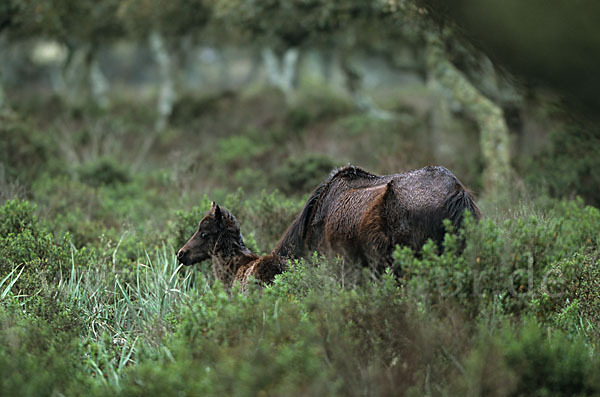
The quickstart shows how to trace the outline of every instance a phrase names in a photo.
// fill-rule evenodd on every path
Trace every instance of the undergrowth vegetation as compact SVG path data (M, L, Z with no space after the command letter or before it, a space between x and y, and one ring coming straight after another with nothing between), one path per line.
M239 98L229 95L189 103L173 113L172 127L158 136L153 130L143 110L125 102L115 112L62 113L62 118L42 103L29 119L26 103L1 116L0 139L0 370L0 389L10 395L482 395L501 396L600 395L600 214L585 178L594 162L586 141L556 134L547 149L529 161L545 164L558 154L579 164L564 180L554 178L556 166L539 178L545 168L534 168L523 178L533 197L545 177L554 181L541 188L555 197L542 196L493 211L493 200L483 201L484 218L478 223L468 216L464 228L447 233L441 252L431 241L419 253L399 246L394 253L394 268L378 278L339 259L314 256L296 261L268 287L226 291L205 263L186 269L177 263L174 252L189 238L214 199L238 218L246 245L256 253L269 253L314 188L335 167L350 161L376 172L395 172L426 165L433 156L418 120L372 121L331 97L301 99L293 110L279 109L270 92L263 97ZM477 185L478 158L465 156L465 171L455 170L467 186ZM356 140L353 150L343 151L349 136ZM564 198L556 193L565 186L574 187ZM231 102L238 103L239 113L229 115ZM588 202L570 197L580 193Z

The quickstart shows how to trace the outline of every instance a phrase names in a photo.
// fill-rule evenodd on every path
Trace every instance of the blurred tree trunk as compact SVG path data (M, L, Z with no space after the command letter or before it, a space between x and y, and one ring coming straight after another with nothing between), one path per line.
M364 92L362 88L362 82L363 76L352 64L347 54L341 54L340 64L341 70L344 76L345 84L346 88L350 93L357 108L375 118L383 120L389 120L394 118L394 114L378 107L371 97Z
M6 105L6 103L4 91L3 86L2 77L0 74L0 109L3 109Z
M71 44L67 46L67 56L62 64L52 62L47 67L49 77L51 86L54 92L60 96L70 105L78 106L89 101L101 108L105 109L109 106L108 91L108 82L100 68L97 59L97 51L95 46L89 45L75 45Z
M89 92L87 91L89 74L87 68L90 48L86 45L77 45L67 44L68 52L61 71L62 76L55 76L53 85L58 89L58 94L71 106L80 106L88 96Z
M9 61L3 59L3 64L0 65L0 109L2 109L7 106L5 97L4 88L4 79L3 68L7 67L8 66L4 63ZM0 56L2 56L4 51L3 51L6 44L5 34L0 34Z
M178 72L173 75L173 86L174 92L184 95L191 91L196 83L195 79L200 77L195 75L197 69L194 64L190 68L190 59L195 51L194 44L190 36L183 36L173 45L170 60L171 58L171 68L174 68ZM193 76L191 72L195 74Z
M68 55L59 74L56 68L50 69L50 78L53 89L69 103L76 106L89 101L104 109L108 107L109 101L107 97L108 89L108 83L101 70L97 61L97 51L95 46L89 45L70 45L68 48Z
M250 58L250 66L248 71L245 75L241 80L239 84L240 87L245 87L256 81L258 75L259 75L261 68L261 60L260 53L256 51L252 51Z
M164 130L168 123L168 119L173 109L175 98L175 92L171 58L168 52L162 35L158 32L154 30L149 37L150 47L158 67L159 75L159 88L157 104L157 109L158 117L155 124L155 129L158 131Z
M54 93L60 95L58 96L64 97L67 89L65 79L64 68L59 64L52 64L48 66L48 72L50 83L51 88Z
M489 198L500 199L505 198L510 189L509 180L511 172L509 146L509 132L503 116L502 109L486 97L473 86L462 72L457 69L448 59L442 42L438 36L430 33L426 35L427 44L426 63L429 72L440 84L451 92L454 98L463 106L465 110L476 122L480 131L480 148L485 162L484 179L484 187L485 193Z
M218 91L224 91L229 90L234 82L232 81L230 60L225 48L220 48L217 52L217 61L219 66L218 83Z
M87 74L89 79L91 99L95 105L102 109L107 109L110 104L107 94L108 94L109 86L108 82L101 69L97 57L97 50L91 50L88 55L87 66Z
M287 102L290 103L293 101L297 87L298 79L298 62L300 54L298 48L289 48L279 56L270 48L265 48L262 53L264 63L266 68L268 81L272 85L280 89L284 94Z
M319 63L322 75L324 80L330 84L333 79L336 59L335 58L335 52L329 49L325 49L318 52L320 59Z
M452 158L456 153L450 144L453 138L452 133L452 119L451 102L446 99L440 92L447 92L433 76L429 76L426 82L427 89L435 94L431 98L432 103L428 116L429 125L431 133L429 139L436 161L443 164L446 159Z

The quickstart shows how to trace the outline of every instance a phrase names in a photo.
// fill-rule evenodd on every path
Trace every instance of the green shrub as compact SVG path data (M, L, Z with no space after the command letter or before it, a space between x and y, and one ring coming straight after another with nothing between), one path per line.
M270 252L274 247L276 243L296 217L305 202L284 197L280 192L276 191L269 193L263 190L261 194L252 199L246 201L244 210L242 211L239 218L242 223L242 233L254 233L258 246L262 252Z
M581 339L570 337L558 331L548 334L544 329L535 325L525 324L518 334L509 333L502 338L508 364L519 374L518 394L525 395L588 395L600 392L597 385L592 384L599 381L600 368L598 360L593 358Z
M216 154L214 155L214 159L221 168L225 167L231 170L236 169L263 154L267 149L263 141L255 138L247 135L237 135L226 138L223 138L218 141Z
M109 158L101 158L93 162L84 164L84 165L78 169L79 179L83 182L91 186L113 185L126 183L131 180L128 170L114 160Z
M174 253L193 233L214 199L239 219L246 244L256 253L269 252L305 203L306 195L327 177L341 155L373 170L401 170L436 160L426 119L415 113L384 121L353 112L351 105L336 98L301 97L291 109L284 110L280 94L274 92L241 99L244 103L232 110L228 96L193 102L183 98L172 113L173 126L156 137L136 173L114 159L125 158L121 148L133 148L153 125L152 107L124 101L105 115L83 107L72 113L65 105L34 104L26 110L36 117L32 122L9 112L0 115L0 155L5 182L22 181L30 201L9 200L0 208L0 388L10 395L258 395L600 395L599 362L595 354L600 344L600 262L600 211L577 200L536 199L531 209L516 208L476 223L467 219L464 230L446 236L442 253L432 242L416 253L402 247L395 251L396 265L404 269L404 279L397 280L392 268L378 278L340 258L311 257L292 262L272 285L228 292L202 267L180 269ZM559 196L580 192L587 202L594 202L596 138L559 133L551 137L551 147L535 160L534 180L548 183L550 193ZM452 148L467 148L451 168L472 181L480 177L479 155L468 147L470 127L464 135L453 135ZM164 155L189 142L180 168L174 171ZM80 166L60 166L63 155L92 160ZM328 155L302 153L315 141ZM44 134L36 127L50 120L56 124ZM192 203L194 193L209 188L211 193ZM232 186L244 188L231 194Z
M174 360L146 361L131 369L125 379L124 395L144 395L148 393L228 395L287 394L302 390L310 394L330 394L337 385L327 382L329 372L320 364L324 353L317 342L318 338L313 325L303 320L297 307L273 296L261 298L256 291L248 295L242 295L236 292L229 296L218 282L211 289L206 289L186 306L181 316L183 320L177 333L168 341L167 346Z
M262 186L266 186L268 177L264 171L254 168L249 167L245 167L240 169L235 172L233 176L233 180L238 187L247 191L254 191L259 190Z
M314 89L304 93L296 104L288 110L286 117L286 124L290 126L293 130L300 130L309 126L309 125L329 119L335 119L351 113L355 110L353 104L348 101L344 98L334 96L332 93L322 92L313 93Z
M567 197L575 195L583 197L586 202L597 207L600 206L600 193L597 187L600 183L600 176L597 171L600 167L600 138L593 127L585 126L570 126L555 130L549 136L546 144L541 153L526 163L524 170L531 185L545 187L555 197Z
M175 126L186 126L198 122L208 115L219 112L223 107L227 107L232 101L236 99L236 93L232 91L223 91L208 96L200 97L189 95L183 95L178 98L169 117L169 123Z
M3 375L0 380L0 384L3 394L10 395L32 395L40 396L88 394L92 381L84 366L84 353L72 330L63 330L46 324L44 319L15 313L0 305L0 371Z
M42 171L48 170L48 165L57 158L57 148L50 137L42 131L38 130L34 124L9 111L0 111L0 181L4 178L11 180L18 179L27 185L31 183Z
M0 209L0 232L0 277L4 277L15 269L22 269L22 273L12 288L15 294L23 293L29 295L42 292L47 293L49 283L67 266L85 264L89 261L89 254L86 250L76 251L71 248L68 234L57 240L41 223L34 214L35 208L29 202L16 199L6 202Z
M455 393L465 395L511 395L526 396L597 395L600 391L600 361L585 345L580 338L570 336L559 331L550 331L539 325L534 321L529 320L516 329L504 324L497 335L491 336L487 330L482 330L479 343L466 360L465 375L457 380L463 385Z
M38 220L34 212L36 207L27 201L23 201L16 199L13 200L9 200L0 207L0 237L5 237L11 234L18 234L26 230L38 231Z
M33 194L36 201L43 210L42 214L46 219L51 220L54 234L60 236L69 232L71 240L77 249L87 246L112 253L119 241L121 242L118 252L122 259L133 260L136 254L143 253L140 244L150 249L160 245L166 237L162 226L171 213L164 207L165 195L153 188L146 187L141 178L136 178L129 183L121 184L92 186L67 176L55 177L46 175L39 178L33 185ZM156 232L149 233L150 229Z
M288 194L305 194L312 191L321 183L326 180L329 173L335 168L336 164L332 159L325 155L315 154L307 154L302 156L296 156L288 158L275 172L275 184L284 192Z
M579 252L598 249L598 231L600 227L600 210L584 205L581 200L557 202L556 207L541 217L531 216L508 219L501 223L497 223L488 218L476 223L468 216L463 231L458 234L447 234L444 243L444 252L439 254L433 241L426 244L418 257L406 248L398 248L395 253L395 263L405 271L408 289L416 298L429 305L449 299L459 301L473 316L494 302L499 303L501 310L507 313L519 313L533 308L534 299L542 296L556 275L554 264ZM464 252L460 251L462 238L466 240ZM574 280L565 280L569 283Z
M574 334L581 334L592 337L600 333L600 262L597 256L586 254L576 253L552 264L546 284L537 297L533 301L536 306L538 316L546 322Z
M174 393L193 394L293 394L297 393L347 395L363 395L365 391L377 395L394 395L399 390L411 390L414 395L423 394L429 388L444 388L454 374L453 367L442 355L453 355L459 357L467 342L465 330L455 315L450 313L440 318L425 315L409 302L390 271L379 280L372 280L367 273L353 281L350 277L341 285L339 275L341 263L316 257L311 261L299 261L287 272L278 276L272 286L242 294L235 290L228 295L219 282L209 287L205 280L197 283L198 293L192 295L178 315L177 332L166 340L163 352L138 356L138 364L130 368L121 382L123 394Z

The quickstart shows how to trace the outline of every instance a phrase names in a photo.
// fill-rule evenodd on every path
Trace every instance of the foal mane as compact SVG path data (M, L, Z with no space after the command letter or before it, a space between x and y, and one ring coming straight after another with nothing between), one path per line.
M366 180L371 181L380 177L370 173L358 167L349 165L332 170L328 178L316 188L311 196L308 200L300 213L286 231L272 252L283 257L289 257L296 258L302 255L306 240L309 231L316 212L322 200L335 180L342 179L352 185L356 182Z

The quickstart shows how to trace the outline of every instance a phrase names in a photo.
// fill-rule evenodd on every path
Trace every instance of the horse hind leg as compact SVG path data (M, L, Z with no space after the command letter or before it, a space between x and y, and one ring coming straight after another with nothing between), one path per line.
M360 233L364 262L376 275L382 275L386 268L392 265L391 252L393 248L391 245L391 239L386 230L386 223L379 211L376 209L365 214L361 223Z

